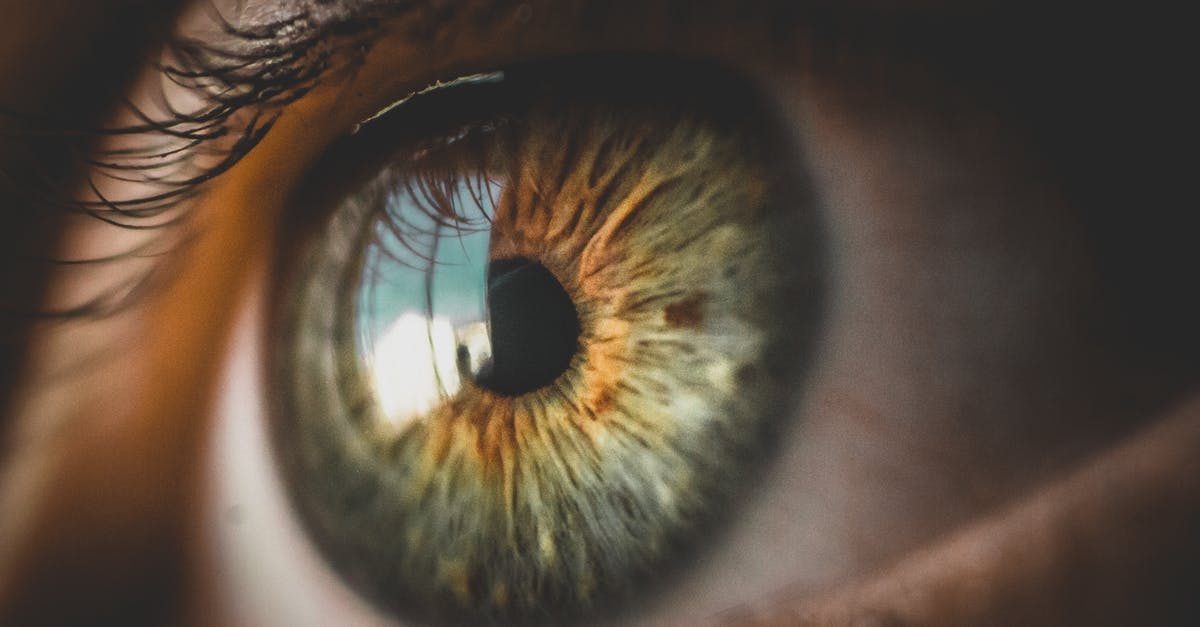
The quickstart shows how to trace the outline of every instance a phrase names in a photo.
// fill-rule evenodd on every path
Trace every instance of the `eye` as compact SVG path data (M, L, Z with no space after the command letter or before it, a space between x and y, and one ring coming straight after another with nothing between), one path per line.
M184 125L145 123L134 111L104 118L115 87L158 121L189 117L190 95L161 99L157 64L126 94L127 61L155 36L139 3L91 2L88 11L7 11L0 68L0 201L11 220L1 235L10 261L31 252L0 279L7 329L0 461L0 623L394 624L396 616L474 616L452 595L438 602L372 592L373 573L331 568L347 539L322 536L305 484L322 480L290 471L292 504L249 471L285 456L285 416L275 405L274 454L254 440L259 402L315 394L282 377L297 330L319 313L331 322L313 336L321 347L339 346L333 321L351 332L339 382L373 386L385 416L407 406L409 427L428 422L432 406L473 389L506 399L526 398L565 379L584 348L586 317L551 264L535 255L493 256L490 201L462 199L427 206L451 206L437 256L474 245L487 253L429 267L387 263L433 245L383 211L344 222L369 238L336 252L362 260L334 263L330 236L347 203L374 182L377 189L444 181L447 191L484 189L499 202L507 184L500 164L463 156L513 153L497 120L528 121L535 112L521 97L498 109L468 94L466 83L413 101L353 136L336 140L384 104L436 80L501 68L506 83L528 87L574 84L542 70L540 79L511 82L523 61L619 49L714 59L757 81L788 124L749 135L786 142L803 153L802 180L772 198L820 201L820 237L804 227L780 229L779 239L817 241L827 254L787 303L817 306L825 300L817 350L805 346L812 311L798 307L799 322L779 334L803 346L778 369L795 370L804 387L792 413L763 419L767 444L734 469L737 494L714 505L651 575L630 575L631 596L609 591L590 601L634 622L693 624L754 618L758 608L788 624L1190 624L1195 613L1196 290L1185 289L1197 264L1188 211L1186 40L1134 15L1040 11L1036 20L1008 8L878 3L531 1L529 3L388 0L198 2L194 12L249 25L230 59L208 46L231 33L208 19L194 40L183 41L216 74L201 72L193 94L217 97L216 115L193 119L203 137L233 140L245 116L272 127L224 161L228 145L202 141L194 165L236 165L171 203L193 237L186 251L157 246L112 256L125 239L60 216L45 200L133 210L138 197L158 208L162 186L173 187L153 156L150 169L115 167L119 189L76 194L68 170L84 181L113 164L199 139ZM494 378L512 370L489 368L506 333L466 331L455 393L427 382L398 405L377 392L375 357L403 314L387 304L406 279L446 286L455 267L477 285L461 290L489 322L520 312L535 295L557 309L560 341L540 343L539 376ZM120 288L133 285L86 258L170 270L128 308L71 306L109 291L91 277L116 278ZM635 82L595 79L612 90L605 98L581 98L574 87L557 101L588 119L612 109L647 120L640 97L662 95ZM352 279L346 298L303 309L298 294L315 266L291 255L322 261ZM731 101L753 109L756 98L713 71L728 94L697 99L694 84L677 84L675 111L707 116ZM59 377L60 365L102 346L118 347L83 377ZM26 324L41 295L69 323ZM534 277L488 301L488 275ZM583 603L550 605L544 615L577 618L597 615ZM158 620L186 595L192 617ZM197 452L212 424L219 443L204 459ZM441 103L444 114L421 117L418 102ZM236 343L225 342L234 312L242 316ZM361 613L369 596L389 617ZM261 386L259 366L272 367L272 385Z
M613 609L669 581L670 572L711 542L736 492L754 489L755 470L770 457L772 435L796 399L820 300L815 214L772 114L751 84L708 64L641 57L548 61L419 94L357 130L365 143L393 143L379 167L341 201L281 295L275 365L279 399L274 439L293 501L318 548L350 584L375 602L403 616L454 622L554 622Z

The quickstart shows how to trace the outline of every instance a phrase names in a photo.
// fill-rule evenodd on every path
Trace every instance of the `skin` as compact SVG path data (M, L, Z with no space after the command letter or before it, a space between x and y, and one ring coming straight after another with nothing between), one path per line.
M1087 30L1044 13L1036 20L921 4L874 21L870 4L841 18L807 16L785 37L774 37L756 13L703 8L681 25L656 2L639 2L581 29L577 3L532 3L528 21L514 13L485 31L453 23L438 55L403 36L405 21L389 20L357 73L332 80L286 109L275 129L238 166L213 182L189 208L202 236L176 260L177 275L135 310L92 327L19 326L4 361L4 453L0 473L0 624L288 624L288 604L309 608L306 618L381 623L386 620L341 587L305 544L277 493L242 491L225 470L258 467L262 477L244 483L271 487L270 465L243 439L257 463L225 454L231 428L266 422L263 368L274 280L292 250L318 228L320 213L298 211L300 194L329 145L386 104L433 81L544 56L617 47L678 52L720 59L767 84L810 171L828 233L831 304L796 419L761 481L720 539L637 617L651 624L715 620L733 623L1108 624L1190 622L1200 546L1199 400L1196 391L1193 267L1181 216L1189 198L1174 153L1186 143L1174 129L1184 112L1169 92L1182 65L1164 25L1144 45L1113 49L1105 28ZM0 104L26 111L59 111L69 119L107 120L114 101L101 86L123 83L140 95L135 50L153 17L115 0L39 11L14 0L0 5ZM105 246L113 235L82 221L22 217L31 244L55 250ZM91 281L43 267L3 283L6 304L65 299ZM92 366L64 379L53 368L79 347L135 337ZM247 573L230 547L258 546L264 580L233 587ZM11 173L22 161L21 142L2 141L0 163ZM231 502L248 507L249 542L227 520ZM963 37L935 35L921 16L946 26Z

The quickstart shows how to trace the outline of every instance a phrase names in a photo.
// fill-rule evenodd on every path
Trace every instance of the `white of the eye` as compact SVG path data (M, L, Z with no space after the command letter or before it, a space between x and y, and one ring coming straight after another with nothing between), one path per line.
M205 624L264 627L295 627L337 625L372 627L396 627L398 623L375 610L342 584L312 547L288 503L273 459L265 428L266 404L263 396L261 298L251 298L233 334L219 392L211 438L206 451L200 543L197 552L197 581L210 582L197 606L205 608Z

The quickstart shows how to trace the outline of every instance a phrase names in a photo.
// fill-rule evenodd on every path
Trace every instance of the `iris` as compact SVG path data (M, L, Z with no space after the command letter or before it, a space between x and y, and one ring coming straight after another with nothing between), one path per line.
M795 162L782 146L772 115L745 83L711 69L664 61L611 82L602 71L566 73L542 67L508 72L501 84L487 85L486 109L435 124L422 123L416 99L387 114L409 122L402 142L373 176L342 201L300 268L285 303L277 361L281 390L277 438L295 506L326 557L364 594L398 613L427 620L496 623L553 622L619 606L704 546L768 452L771 428L793 401L820 309L819 241L812 203L794 182Z

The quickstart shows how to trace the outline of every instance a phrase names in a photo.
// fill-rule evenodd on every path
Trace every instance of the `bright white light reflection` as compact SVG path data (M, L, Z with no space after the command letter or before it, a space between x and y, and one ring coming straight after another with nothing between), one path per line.
M409 312L400 316L389 326L375 346L371 362L372 378L378 398L388 422L397 427L401 427L431 411L442 399L456 394L462 385L457 365L457 342L453 327L447 319L439 317L429 319L417 313Z
M380 221L377 240L370 244L366 254L358 311L358 341L386 424L398 430L428 414L444 401L458 393L464 384L490 366L492 357L487 324L487 275L490 241L490 216L502 188L500 181L462 178L453 193L453 206L467 208L469 216L447 227L443 214L433 214L403 185L388 197L388 215L407 228L402 242L391 222Z

